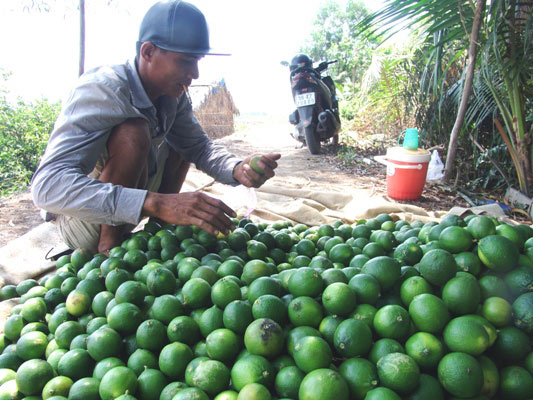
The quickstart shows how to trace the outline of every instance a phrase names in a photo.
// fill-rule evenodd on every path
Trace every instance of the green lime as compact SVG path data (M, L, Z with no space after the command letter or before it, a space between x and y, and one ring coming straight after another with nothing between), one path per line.
M401 340L408 336L410 328L410 317L408 312L403 307L396 305L387 305L378 310L374 318L373 325L376 332L380 337L383 337Z
M404 398L406 400L424 400L428 399L437 400L444 400L445 398L444 391L441 385L437 379L433 376L428 374L420 374L419 385L414 391Z
M377 309L375 306L368 304L359 304L351 315L349 316L357 320L360 320L368 325L372 330L373 326L373 322L376 312L377 314Z
M140 348L148 350L157 353L168 343L167 329L163 323L155 319L147 319L140 324L137 329L135 334L137 346Z
M143 349L137 349L130 353L127 363L127 367L133 371L137 377L147 368L158 368L158 361L155 355L151 352L147 350Z
M369 361L363 358L349 358L342 363L339 367L339 372L348 384L352 397L359 399L364 399L366 394L377 386L379 381L376 366Z
M199 327L202 334L205 338L210 333L216 329L223 328L223 311L215 305L203 311L198 322Z
M70 378L63 376L56 376L46 383L43 389L42 394L42 399L44 400L52 398L56 396L60 396L67 397L69 393L70 389L74 382Z
M405 344L405 349L408 355L412 357L423 370L432 370L436 368L440 360L445 355L445 349L442 342L437 337L430 333L422 332L418 332L409 337Z
M322 293L322 304L326 311L332 314L343 316L349 315L356 308L356 293L348 284L340 282L336 282L327 286Z
M385 387L378 387L369 391L364 399L367 400L401 400L400 396L390 389Z
M207 337L206 342L207 353L210 358L224 362L230 362L234 360L241 349L241 339L232 331L225 328L213 330Z
M347 358L359 356L366 356L368 353L372 344L372 332L366 323L355 319L346 319L340 323L335 331L333 339L334 346L338 353Z
M503 272L511 270L517 265L519 256L519 250L515 243L506 237L501 235L490 235L480 239L478 246L478 255L483 264L489 268L496 271Z
M482 306L481 315L497 328L503 327L507 325L511 322L512 318L512 308L510 303L506 300L500 297L490 297L485 300Z
M147 275L146 281L146 285L150 293L155 296L160 296L166 294L173 294L176 289L176 280L174 275L169 269L165 268L156 268Z
M477 321L467 316L462 316L452 319L446 326L443 333L444 342L451 351L462 352L477 356L483 353L489 346L489 337L484 327Z
M321 368L312 371L305 376L300 385L298 399L303 400L329 399L344 400L349 400L349 389L347 383L338 372L327 368Z
M270 387L274 381L275 377L275 372L272 366L267 359L261 356L251 354L237 360L233 365L231 371L231 380L232 384L237 391L239 391L245 386L250 383L259 383L264 385Z
M68 349L73 339L77 336L85 332L85 330L79 322L75 321L65 321L60 324L57 328L54 333L55 337L55 341L60 348Z
M533 333L533 292L529 292L521 295L513 302L512 306L513 316L514 314L513 321L514 325L530 335Z
M437 286L442 286L456 274L457 266L454 258L450 252L442 249L435 249L427 252L420 261L419 268L422 277L423 277L430 283Z
M254 319L269 318L273 320L279 324L283 324L287 321L288 317L288 313L286 304L279 297L269 294L265 294L256 299L253 304L252 309L252 314Z
M271 269L265 261L257 259L248 261L244 266L243 271L241 276L241 280L245 283L249 285L252 281L262 276L267 276L271 275Z
M294 366L287 366L281 369L280 369L275 378L275 390L279 397L292 398L298 398L298 390L303 379L305 375L298 367Z
M107 316L109 327L115 330L121 334L126 335L135 333L142 320L142 311L135 304L129 303L121 303L115 305L110 311Z
M29 322L35 322L44 320L47 310L46 303L43 298L39 297L35 297L27 299L22 305L21 314L24 319Z
M466 251L468 252L462 252L454 255L455 260L459 271L469 272L473 275L477 276L481 271L482 265L477 253Z
M208 305L210 301L211 287L208 282L201 278L193 278L185 282L181 292L183 297L183 301L184 305L189 307L193 309L197 309L202 308Z
M461 253L470 249L473 243L473 238L470 232L466 229L462 227L456 226L450 226L441 231L439 238L439 246L443 249L448 251L453 254Z
M496 234L496 228L493 222L489 217L485 216L476 216L469 220L466 228L471 234L475 240L479 240L486 236L492 235Z
M190 347L183 343L178 342L174 342L164 346L159 355L159 369L167 376L175 380L178 380L182 378L188 363L193 359L193 354Z
M481 394L491 398L495 396L500 385L500 373L498 367L494 361L485 355L481 355L478 359L482 369L483 374L484 382L481 392Z
M500 395L505 399L522 399L531 398L533 391L533 378L529 372L526 369L519 366L509 366L502 369L500 379L501 382L500 387Z
M245 331L248 325L252 322L254 318L252 314L252 307L247 301L235 300L226 306L223 312L223 323L225 327L233 331L238 334L244 334Z
M527 334L514 326L507 326L499 329L497 338L492 347L492 350L499 360L511 363L517 363L523 360L531 350L531 346L529 342Z
M251 383L242 388L237 397L237 400L271 400L271 395L268 389L264 386L258 383Z
M423 277L419 276L413 276L406 279L402 284L400 288L400 296L404 305L408 308L414 298L415 297L420 294L428 293L432 294L433 290L430 284Z
M160 371L156 369L146 369L138 376L138 380L137 397L148 400L159 400L161 393L168 383L166 378L164 374Z
M419 383L420 373L418 365L413 358L408 355L401 353L389 353L381 358L377 363L377 371L381 385L391 389L400 394L407 394L415 390Z
M267 318L263 318L253 321L247 328L244 335L244 343L247 349L251 354L260 355L268 358L272 358L280 354L283 348L284 340L282 329L275 321Z
M16 345L16 353L21 359L26 361L32 359L37 359L43 357L48 344L48 340L46 335L42 332L38 331L32 331L24 334L17 340Z
M91 376L94 366L94 362L87 350L78 348L69 351L62 356L58 363L57 372L60 374L68 377L75 381L82 378Z
M361 271L363 273L372 275L380 283L381 290L386 291L392 288L392 287L401 276L401 267L396 259L386 256L379 256L372 259L365 263Z
M322 306L313 298L306 296L300 296L291 300L288 306L288 313L290 322L295 326L301 326L306 325L312 327L317 328L322 320L323 316Z
M103 377L100 383L99 390L100 397L104 400L112 400L124 394L131 393L135 393L138 385L137 375L130 369L123 366L118 366L108 371Z
M316 297L323 291L323 281L321 275L314 269L307 267L302 268L298 268L291 276L288 283L288 287L291 294L296 297L303 296Z
M150 309L150 313L151 317L165 324L169 324L174 318L183 315L185 311L184 307L180 300L174 295L165 294L161 296L156 297Z
M467 275L457 276L449 280L445 285L442 291L442 299L451 312L457 315L461 315L473 313L478 309L481 299L481 289L475 277L467 273L463 273Z
M208 359L200 361L192 373L191 379L195 386L205 392L210 396L214 396L226 389L229 384L230 378L230 372L226 366L222 362Z
M401 344L397 341L393 339L387 338L383 338L376 341L372 346L369 353L368 358L373 364L377 364L380 358L387 354L394 353L405 353L405 350Z
M118 366L125 366L124 362L120 359L116 357L110 357L101 360L97 362L93 371L93 377L101 380L105 373L111 369Z
M440 333L450 319L450 314L443 300L436 296L428 293L424 293L414 297L409 306L409 314L414 324L420 331L432 333Z
M220 308L223 309L231 302L237 300L241 300L241 291L239 286L233 279L222 278L217 281L211 288L211 298L212 302Z
M279 281L271 277L264 276L256 279L249 284L248 289L248 300L252 305L261 295L273 295L281 298L282 289Z
M307 336L298 340L294 348L293 358L298 368L300 368L303 372L308 373L316 369L328 367L332 361L332 357L333 357L331 349L326 341L320 337L312 336Z
M449 394L462 398L469 398L479 394L483 386L483 372L480 364L475 358L468 354L460 352L452 352L445 355L438 364L438 378L441 384Z
M41 393L47 382L51 380L54 376L54 372L52 366L46 361L38 359L33 359L23 363L17 370L16 379L16 383L19 392L27 396Z
M172 400L177 393L184 389L188 387L185 383L181 382L171 382L162 389L160 396L160 400Z

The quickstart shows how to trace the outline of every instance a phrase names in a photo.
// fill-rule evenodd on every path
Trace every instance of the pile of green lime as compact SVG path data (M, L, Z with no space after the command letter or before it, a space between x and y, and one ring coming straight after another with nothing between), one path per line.
M505 224L485 216L447 216L438 223L406 222L385 213L353 224L338 221L314 227L282 221L266 223L244 218L234 220L237 228L226 236L213 236L195 226L160 225L152 220L105 256L90 254L80 249L57 260L57 272L38 281L32 279L0 288L1 299L21 298L5 322L0 339L0 399L102 400L251 400L280 399L322 400L533 399L533 230L530 226Z

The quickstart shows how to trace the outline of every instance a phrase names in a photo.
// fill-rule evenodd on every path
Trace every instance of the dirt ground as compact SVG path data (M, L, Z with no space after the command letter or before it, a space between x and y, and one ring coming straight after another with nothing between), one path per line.
M286 122L279 120L267 120L258 118L239 122L236 134L217 140L237 156L244 156L254 153L278 152L282 154L276 176L270 182L286 187L314 189L313 190L336 188L341 191L343 187L368 189L377 195L386 195L386 186L385 167L375 162L367 155L361 155L361 160L357 167L344 168L335 158L331 149L326 147L322 155L311 155L305 147L291 137L292 127ZM34 205L28 191L0 201L0 248L8 242L22 235L43 222L38 210ZM468 207L467 203L457 194L444 191L440 186L427 183L421 198L415 201L403 202L419 206L428 210L447 210L454 206Z

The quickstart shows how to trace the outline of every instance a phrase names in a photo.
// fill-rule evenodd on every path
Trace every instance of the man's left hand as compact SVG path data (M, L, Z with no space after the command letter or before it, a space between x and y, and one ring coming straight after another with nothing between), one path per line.
M257 188L259 187L275 175L274 169L278 166L276 160L280 159L281 154L275 153L268 153L270 154L249 156L236 166L233 173L234 179L246 187L253 187Z

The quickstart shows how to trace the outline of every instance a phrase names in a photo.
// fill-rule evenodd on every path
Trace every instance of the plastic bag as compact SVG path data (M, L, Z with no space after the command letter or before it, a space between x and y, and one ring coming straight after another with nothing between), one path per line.
M438 150L433 150L428 167L427 173L426 180L430 181L434 181L442 179L444 175L444 165L441 160L438 154Z
M257 207L257 196L254 187L249 188L242 185L238 185L228 192L227 197L223 199L239 216L243 216L248 218L251 214Z

